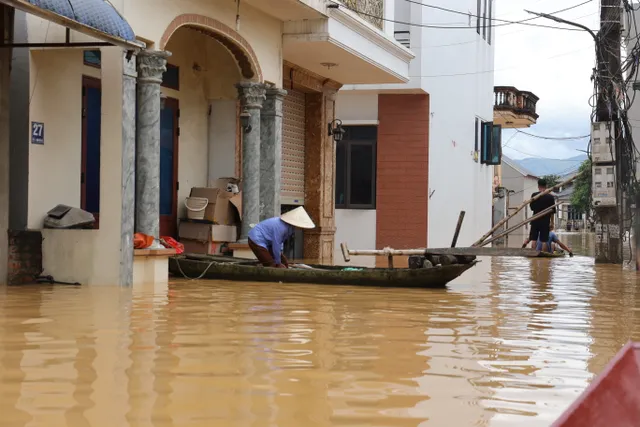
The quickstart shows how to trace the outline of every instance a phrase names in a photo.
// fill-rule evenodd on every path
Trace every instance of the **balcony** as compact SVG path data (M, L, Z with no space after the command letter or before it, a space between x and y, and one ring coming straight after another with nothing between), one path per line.
M536 112L536 105L539 98L531 92L521 91L514 87L496 86L494 90L495 99L494 104L494 124L500 125L504 128L527 128L535 124L539 116Z

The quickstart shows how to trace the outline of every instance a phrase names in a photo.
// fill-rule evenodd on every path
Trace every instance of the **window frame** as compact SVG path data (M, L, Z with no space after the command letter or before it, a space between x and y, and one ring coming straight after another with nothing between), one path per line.
M344 139L336 144L336 154L335 158L336 162L336 176L338 168L342 168L344 175L344 185L345 203L340 204L335 197L335 209L368 210L375 210L377 202L377 140L365 139ZM372 181L371 186L372 202L369 204L355 204L351 203L351 170L352 146L370 146L372 149ZM337 149L339 145L345 148L345 160L343 165L337 165ZM338 190L337 181L334 193ZM343 126L346 128L358 126Z
M489 7L488 18L489 22L488 27L488 31L487 40L489 45L491 45L492 41L492 34L493 22L492 18L493 8L492 8L494 0L487 0L489 3Z
M480 142L480 163L489 166L501 165L502 157L502 126L494 124L492 121L481 121Z
M481 19L482 5L482 1L484 0L477 0L477 22L476 26L477 34L480 35L481 33Z
M83 50L83 65L86 66L98 69L101 69L102 62L100 61L102 60L101 55L101 50L99 49L87 49ZM88 62L86 58L87 53L91 53L93 52L97 52L97 56L99 60L99 64Z
M486 40L487 36L487 4L488 0L483 0L483 15L482 13L483 19L482 17L483 23L483 29L482 34L484 39Z

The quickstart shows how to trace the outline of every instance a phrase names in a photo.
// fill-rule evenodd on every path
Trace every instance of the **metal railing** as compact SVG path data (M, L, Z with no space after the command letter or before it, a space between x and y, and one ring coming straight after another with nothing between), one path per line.
M539 99L537 96L530 92L524 91L520 91L514 87L507 87L502 86L494 88L494 109L511 110L519 114L525 114L533 116L537 119L536 106Z

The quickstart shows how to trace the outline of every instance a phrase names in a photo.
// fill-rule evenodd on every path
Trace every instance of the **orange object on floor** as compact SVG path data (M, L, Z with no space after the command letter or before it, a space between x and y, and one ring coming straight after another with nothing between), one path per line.
M161 237L161 242L164 246L168 248L172 248L176 250L176 254L180 254L184 253L185 249L183 244L178 242L173 238L168 236L163 236L165 237Z
M134 249L145 249L149 247L153 244L154 240L154 237L141 233L136 233L135 232L133 241L134 243Z

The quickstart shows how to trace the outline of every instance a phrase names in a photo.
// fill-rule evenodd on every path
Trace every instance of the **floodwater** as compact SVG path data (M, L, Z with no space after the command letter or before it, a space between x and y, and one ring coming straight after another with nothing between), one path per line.
M51 287L11 288L0 291L0 427L9 426L182 426L271 426L288 427L337 426L548 426L578 395L629 339L640 340L640 296L635 272L592 264L592 236L576 234L562 236L579 254L574 258L546 260L510 259L487 259L444 290L396 290L368 288L178 281L166 289L140 289Z

